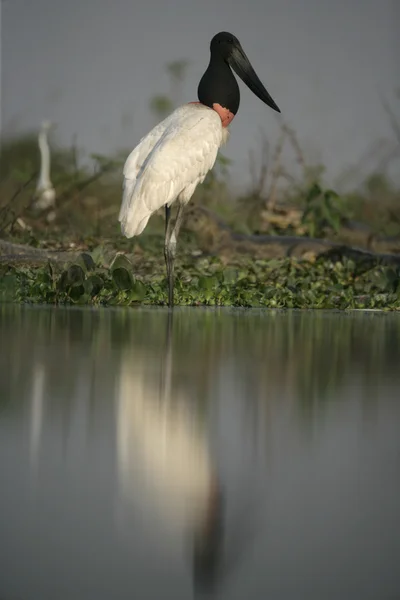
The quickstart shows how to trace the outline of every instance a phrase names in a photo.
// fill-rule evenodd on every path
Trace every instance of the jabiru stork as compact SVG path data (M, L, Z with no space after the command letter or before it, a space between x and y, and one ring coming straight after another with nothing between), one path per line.
M270 107L280 113L280 110L256 74L238 39L229 32L220 32L213 37L210 46L210 62L198 86L198 101L182 105L144 136L128 157L124 167L123 196L119 217L122 233L128 238L138 235L144 230L151 215L165 205L165 235L164 254L167 268L169 306L173 307L174 267L177 241L182 221L184 207L190 200L198 184L203 182L208 172L214 165L219 148L228 140L228 127L237 113L240 101L239 86L232 72L231 67L255 95ZM177 216L173 225L171 219L171 205L178 200Z

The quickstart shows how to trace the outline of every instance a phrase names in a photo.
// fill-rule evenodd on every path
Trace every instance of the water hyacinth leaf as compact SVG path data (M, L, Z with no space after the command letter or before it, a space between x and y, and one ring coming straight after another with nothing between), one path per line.
M8 273L3 276L0 276L0 301L11 301L14 299L16 291L18 287L18 283L17 276L13 273Z
M75 304L84 305L89 304L91 300L91 295L85 292L79 296L75 302Z
M118 254L114 259L110 267L110 269L114 283L120 291L132 290L134 285L134 279L132 273L133 265L126 256L122 254Z
M76 264L80 265L85 272L94 270L95 268L95 263L92 257L89 253L81 253L77 259Z
M66 270L62 272L58 285L59 290L64 291L66 291L68 286L67 281L68 275L67 270Z
M219 270L213 273L213 275L217 278L218 284L223 284L224 282L224 277L223 270Z
M226 284L232 284L236 282L238 280L239 276L238 270L234 268L230 267L227 268L223 270L223 282Z
M112 277L115 284L119 290L124 291L130 290L133 288L134 284L132 273L125 268L121 267L113 270L112 273Z
M79 301L79 300L85 293L85 288L83 284L78 284L76 283L68 289L68 296L71 301L75 303Z
M123 268L131 272L133 271L133 266L130 260L123 254L117 254L113 260L110 266L110 269L112 273L115 269Z
M386 271L388 281L393 285L394 289L400 281L400 273L399 271L392 268L388 268Z
M200 289L207 290L211 290L217 286L218 284L218 280L216 276L201 276L198 281L198 285Z
M84 284L84 288L86 293L92 295L90 296L94 296L96 295L100 292L104 285L104 281L103 280L100 276L96 275L90 275L86 280Z
M124 296L123 292L119 292L118 294L112 297L108 300L108 305L113 306L124 304L125 298L125 294Z
M266 286L264 292L264 296L269 299L272 298L276 295L277 291L277 290L275 287L271 286Z
M373 286L379 290L383 291L386 290L386 289L388 282L386 275L382 270L375 270L372 275L371 280L373 284Z
M241 281L247 278L248 274L248 271L244 270L245 269L240 269L238 272L238 281Z
M82 285L85 279L85 274L81 266L77 264L73 264L68 268L67 273L68 280L69 285L73 286Z
M92 250L91 255L92 258L96 266L97 265L104 265L105 263L105 257L104 250L102 246L98 245Z
M129 306L131 303L130 295L129 292L124 292L124 293L119 295L119 300L118 304L120 305Z
M83 286L85 279L85 274L81 266L77 264L71 265L62 273L59 284L59 288L63 291L67 292L71 287Z
M145 296L146 292L146 288L144 284L140 281L139 280L135 280L133 284L133 287L129 295L131 301L135 302L133 301L139 302L143 300Z

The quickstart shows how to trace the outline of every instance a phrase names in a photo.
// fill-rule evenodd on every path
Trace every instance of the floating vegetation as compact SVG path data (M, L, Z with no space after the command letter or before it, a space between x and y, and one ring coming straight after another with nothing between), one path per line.
M175 303L181 305L235 306L250 307L325 309L375 309L400 310L400 267L367 263L361 264L344 257L341 261L324 257L312 262L290 258L280 258L269 260L240 259L226 265L219 258L185 254L178 262L176 270ZM117 254L108 266L97 264L90 253L84 252L69 264L60 265L51 263L38 267L30 265L0 265L0 300L5 301L32 303L102 305L167 305L167 290L163 259L149 254L140 256L140 264L123 254Z

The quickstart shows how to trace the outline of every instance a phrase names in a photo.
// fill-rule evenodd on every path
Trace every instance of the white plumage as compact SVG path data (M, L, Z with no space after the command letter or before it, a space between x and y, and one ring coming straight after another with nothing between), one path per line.
M181 106L148 133L131 153L126 161L124 168L123 197L119 218L123 234L129 238L141 233L153 213L165 205L169 206L177 199L182 204L186 204L192 196L198 184L203 182L208 172L214 165L219 148L228 140L228 129L222 127L221 118L215 110L201 104L194 103Z
M35 208L41 210L45 210L55 205L56 193L50 179L50 150L47 137L49 131L52 127L51 123L45 120L42 124L41 130L38 137L38 142L41 160L41 165L39 177L36 190L38 197L34 205Z

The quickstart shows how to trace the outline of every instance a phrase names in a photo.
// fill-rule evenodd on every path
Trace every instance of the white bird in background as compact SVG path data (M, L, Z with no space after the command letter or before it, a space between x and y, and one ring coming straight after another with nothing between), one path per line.
M198 184L203 182L208 172L214 165L219 148L227 141L229 125L238 111L240 96L239 88L231 67L257 97L276 111L280 110L259 79L236 37L226 32L219 32L211 41L210 49L211 55L209 64L198 86L198 102L191 102L180 107L150 131L130 154L124 166L123 199L119 216L122 232L128 238L138 235L143 231L151 215L165 205L166 225L164 250L167 272L169 306L173 305L174 262L178 235L182 223L183 209L192 196ZM178 210L175 222L172 226L170 218L171 204L178 200Z
M55 190L50 179L50 150L48 142L48 133L54 126L48 121L43 121L38 138L38 143L40 152L41 164L39 177L36 190L38 198L34 204L34 208L41 210L45 210L54 206L56 195Z

